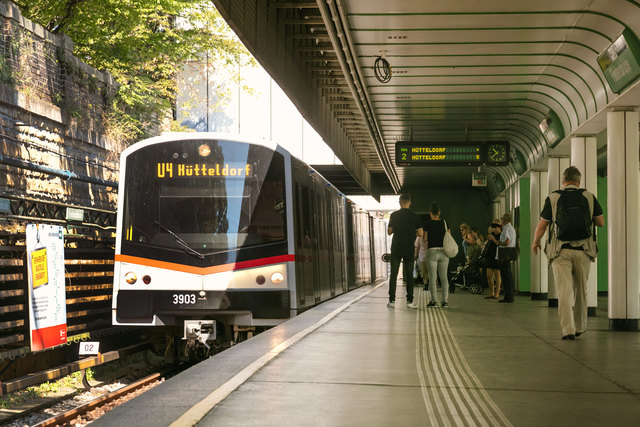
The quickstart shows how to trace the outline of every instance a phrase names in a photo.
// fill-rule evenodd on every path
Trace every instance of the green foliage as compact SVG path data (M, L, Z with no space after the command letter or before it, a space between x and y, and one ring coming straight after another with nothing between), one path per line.
M32 386L0 397L0 408L4 409L14 407L32 399L49 395L66 389L70 391L83 388L81 377L81 372L77 371L54 382L46 382L37 386ZM86 370L88 381L94 380L94 374L91 368Z
M177 73L186 62L199 60L207 53L218 61L231 65L244 64L253 62L245 48L234 35L209 0L48 0L16 0L15 2L25 16L55 33L65 33L74 41L74 55L95 68L109 70L121 86L114 100L114 107L110 117L116 133L124 132L130 139L142 136L169 115L175 98Z

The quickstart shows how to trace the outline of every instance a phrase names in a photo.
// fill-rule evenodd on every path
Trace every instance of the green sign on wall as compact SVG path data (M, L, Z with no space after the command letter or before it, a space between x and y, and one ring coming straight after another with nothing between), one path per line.
M544 135L547 142L550 147L554 147L558 143L565 137L564 129L559 117L553 110L549 110L545 119L539 124L539 128Z
M605 50L597 59L600 66L613 93L618 93L640 76L640 43L635 35L630 29L626 28L610 47Z

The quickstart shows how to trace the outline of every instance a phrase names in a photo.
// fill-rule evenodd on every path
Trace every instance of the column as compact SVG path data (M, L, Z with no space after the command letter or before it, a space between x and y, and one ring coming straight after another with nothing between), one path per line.
M639 191L639 164L638 155L639 149L638 112L634 110L612 110L607 113L607 180L608 228L608 256L609 264L608 313L610 328L614 330L638 330L638 320L640 316L639 285L639 230L638 221L639 207L638 203Z
M529 249L530 263L530 272L531 300L546 300L548 297L548 262L544 251L539 251L537 256ZM540 219L539 214L542 210L547 194L548 182L548 175L546 171L536 170L530 171L530 229L533 234ZM541 242L546 241L546 233Z
M508 187L505 191L504 203L503 208L503 212L501 213L507 213L511 212L512 208L512 187Z
M551 194L552 192L562 188L562 172L570 166L569 157L550 157L548 160L548 194ZM548 307L558 307L558 301L557 290L554 279L552 270L548 269L547 278L548 276Z
M497 214L494 219L500 219L505 212L506 214L506 205L505 201L506 197L505 194L503 194L497 197L497 206L498 210Z
M578 136L571 138L571 164L579 169L582 175L581 182L581 187L592 193L597 197L597 157L596 136ZM588 316L595 316L596 312L598 299L597 272L597 263L592 262L587 287Z
M501 217L501 206L500 197L497 198L492 201L492 216L491 220L498 219Z

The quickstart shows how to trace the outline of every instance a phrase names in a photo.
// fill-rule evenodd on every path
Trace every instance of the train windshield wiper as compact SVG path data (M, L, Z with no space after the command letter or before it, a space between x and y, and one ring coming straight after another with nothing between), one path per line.
M181 238L176 234L165 226L156 220L154 222L163 229L167 232L174 237L176 243L186 252L197 257L201 260L205 259L204 255L192 248Z

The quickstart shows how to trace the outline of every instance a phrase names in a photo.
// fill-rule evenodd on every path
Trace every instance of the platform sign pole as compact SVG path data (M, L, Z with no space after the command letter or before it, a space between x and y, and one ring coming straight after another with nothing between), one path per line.
M29 307L30 337L31 351L37 351L67 343L65 279L64 256L64 235L62 227L44 224L28 224L26 230Z
M530 291L532 300L547 300L548 296L548 263L544 250L537 255L530 251ZM535 230L540 219L538 212L542 212L547 195L548 179L548 175L547 171L535 170L530 171L530 230ZM546 231L541 242L546 242L547 235Z
M639 150L639 132L638 128L639 114L634 110L614 111L607 112L607 200L608 212L606 212L608 224L608 313L611 330L630 330L637 331L639 327L640 309L639 293L640 269L638 258L640 250L638 217L640 212L638 198L640 187L638 154Z

